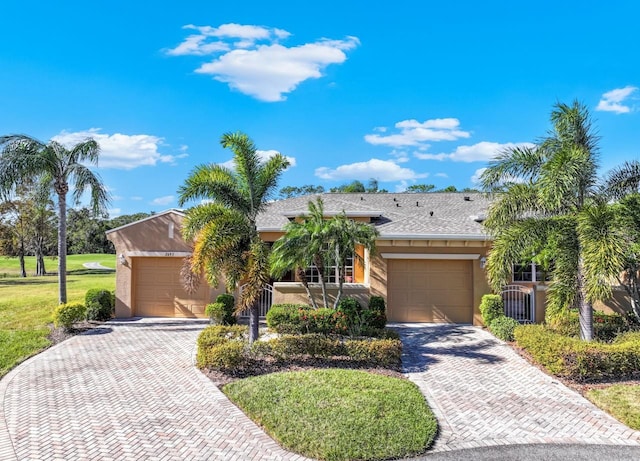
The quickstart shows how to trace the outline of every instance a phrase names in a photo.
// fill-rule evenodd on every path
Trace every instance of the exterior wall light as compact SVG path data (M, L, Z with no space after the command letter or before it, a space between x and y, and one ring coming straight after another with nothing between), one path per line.
M118 258L120 264L125 266L127 261L125 255L121 253Z
M479 261L480 263L480 268L483 269L485 268L487 260L487 258L483 256L484 257L481 257Z

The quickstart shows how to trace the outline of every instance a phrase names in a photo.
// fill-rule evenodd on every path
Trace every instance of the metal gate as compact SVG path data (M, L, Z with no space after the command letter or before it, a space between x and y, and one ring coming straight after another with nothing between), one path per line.
M256 300L256 304L258 304L259 312L259 316L262 318L266 317L266 315L272 304L273 298L273 286L268 284L263 287L260 297ZM249 310L241 311L240 317L249 317ZM245 285L242 285L239 290L240 297L244 289Z
M528 287L521 285L508 285L503 288L502 293L505 315L514 319L522 323L531 323L535 322L535 292L534 288Z

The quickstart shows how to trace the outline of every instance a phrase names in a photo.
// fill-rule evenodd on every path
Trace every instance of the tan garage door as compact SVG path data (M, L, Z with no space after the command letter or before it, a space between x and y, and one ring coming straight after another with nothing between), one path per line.
M133 287L135 300L134 309L134 315L139 316L166 317L205 317L204 310L207 303L208 287L204 282L196 293L189 294L183 289L180 279L181 258L138 257L133 259L134 274L133 281Z
M472 262L468 260L414 260L390 259L388 263L388 302L387 313L389 321L405 322L472 323L473 317L472 292Z

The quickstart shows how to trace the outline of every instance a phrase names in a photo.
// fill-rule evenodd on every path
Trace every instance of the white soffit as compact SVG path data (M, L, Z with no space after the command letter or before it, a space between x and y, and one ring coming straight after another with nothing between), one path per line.
M381 256L385 259L421 259L444 260L475 260L480 258L481 254L464 254L442 253L433 254L413 253L381 253Z

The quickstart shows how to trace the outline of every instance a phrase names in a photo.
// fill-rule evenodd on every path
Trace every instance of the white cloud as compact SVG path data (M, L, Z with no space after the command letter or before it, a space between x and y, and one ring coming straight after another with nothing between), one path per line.
M129 135L119 133L111 134L101 133L101 128L92 128L84 131L72 132L63 131L52 139L68 147L72 146L89 138L93 138L99 143L101 151L99 162L99 167L130 170L142 166L153 166L159 163L174 163L176 159L186 157L186 153L175 155L162 155L158 150L163 142L163 138L145 134Z
M175 48L167 50L167 54L175 56L181 55L214 56L211 61L203 64L196 69L197 73L212 75L214 79L228 84L231 88L263 101L272 102L287 99L284 95L293 91L305 80L322 77L323 71L328 65L343 63L347 58L345 52L357 47L360 43L358 38L349 36L342 40L320 39L314 42L291 47L281 46L280 41L289 37L290 33L281 29L250 25L224 24L218 27L188 25L183 28L197 30L196 34L189 36Z
M363 162L358 162L350 164L341 165L334 169L326 167L320 167L315 170L315 176L327 180L353 179L366 180L374 178L382 182L408 180L426 177L428 174L419 174L408 168L400 167L395 161L375 159L376 158Z
M174 202L176 198L172 195L168 195L170 196L165 196L156 198L149 202L153 205L168 205Z
M449 177L446 173L440 172L441 173L437 173L433 176L438 177L447 178Z
M533 147L532 143L499 143L483 141L473 145L467 146L458 146L453 153L442 153L434 154L418 152L414 152L414 157L425 160L450 160L456 162L465 162L488 161L493 159L499 153L506 149L517 147Z
M612 90L603 94L596 108L597 111L605 111L614 112L618 114L631 112L631 106L622 104L628 97L638 90L638 88L633 86L627 86L625 87Z
M430 146L425 142L432 141L453 141L462 138L466 138L470 137L470 133L460 129L460 123L458 119L454 118L444 118L442 119L433 119L420 122L414 119L401 121L395 124L395 128L399 129L399 133L386 135L376 134L369 134L364 136L365 141L374 145L385 145L397 148L413 146L424 149ZM373 131L382 132L386 132L377 127Z
M480 183L480 179L481 175L488 169L485 167L483 168L477 169L472 176L471 179L472 184L477 185L481 184Z
M121 208L112 208L107 210L108 213L110 218L113 218L118 216L121 215L122 211Z
M255 150L262 162L266 162L270 158L279 153L278 151L274 150ZM221 166L231 169L235 169L235 163L233 159L220 163ZM288 169L296 166L296 157L286 156L284 157L289 161L289 165Z
M131 195L130 200L139 201L143 200L143 197L139 196L132 196Z

